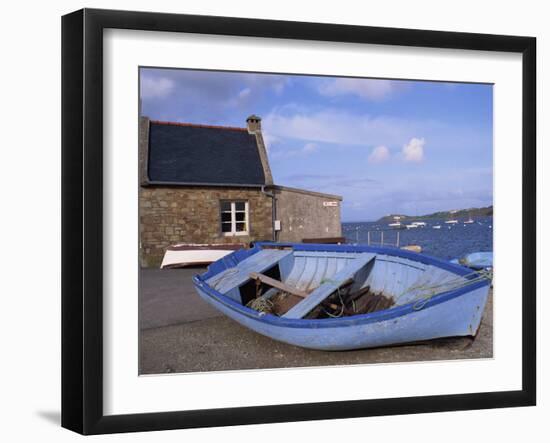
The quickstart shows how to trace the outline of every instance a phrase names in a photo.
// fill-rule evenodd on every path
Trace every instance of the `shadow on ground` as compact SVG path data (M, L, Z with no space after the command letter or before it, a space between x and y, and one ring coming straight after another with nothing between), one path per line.
M36 415L46 421L57 426L61 426L61 412L59 411L55 411L51 410L53 411L36 411Z

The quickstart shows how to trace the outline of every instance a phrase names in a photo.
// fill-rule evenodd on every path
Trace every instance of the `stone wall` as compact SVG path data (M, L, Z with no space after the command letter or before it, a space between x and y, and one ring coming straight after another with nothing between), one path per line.
M277 241L288 242L300 242L305 238L321 238L338 237L342 236L340 214L342 197L280 186L276 186L274 190L277 198L277 209L276 218L281 221L281 229L278 233Z
M141 265L147 267L156 267L160 265L166 246L178 243L247 243L255 241L272 239L272 200L254 188L196 187L166 187L152 186L140 188L140 251ZM221 231L220 216L220 200L246 200L249 204L249 236L224 236Z

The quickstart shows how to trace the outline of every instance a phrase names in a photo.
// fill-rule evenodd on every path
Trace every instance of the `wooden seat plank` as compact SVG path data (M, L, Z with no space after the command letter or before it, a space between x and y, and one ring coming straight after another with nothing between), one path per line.
M286 284L282 282L260 273L255 272L251 272L249 275L252 280L258 280L263 283L267 285L285 292L295 295L299 297L304 298L308 295L308 293L300 290L292 286Z
M208 284L221 293L225 293L236 287L238 287L250 279L249 274L254 271L260 273L276 265L282 259L288 255L292 254L292 250L264 249L252 255L239 263L235 267L229 268L207 280Z
M371 253L361 253L345 267L334 275L330 281L323 284L311 293L303 300L292 308L283 316L284 318L297 319L302 318L322 302L333 293L357 274L377 256Z

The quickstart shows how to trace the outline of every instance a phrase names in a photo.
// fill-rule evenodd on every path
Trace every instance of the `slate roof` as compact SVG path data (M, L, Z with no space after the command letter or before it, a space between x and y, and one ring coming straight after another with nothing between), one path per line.
M239 128L151 121L149 131L149 142L148 175L151 183L184 184L250 185L260 186L265 184L265 178L255 135L251 134L244 128Z

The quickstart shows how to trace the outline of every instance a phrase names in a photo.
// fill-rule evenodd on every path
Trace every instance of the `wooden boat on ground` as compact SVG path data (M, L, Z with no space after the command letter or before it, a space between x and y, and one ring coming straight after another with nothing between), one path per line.
M204 274L194 276L194 284L199 295L224 314L256 332L292 345L321 350L344 350L376 347L453 336L474 336L477 332L489 293L490 277L448 262L396 248L347 245L291 244L257 243L251 249L235 251L212 264Z
M183 243L170 246L166 249L160 268L167 269L180 268L190 266L201 266L208 265L214 262L236 250L244 248L244 244L199 244Z

